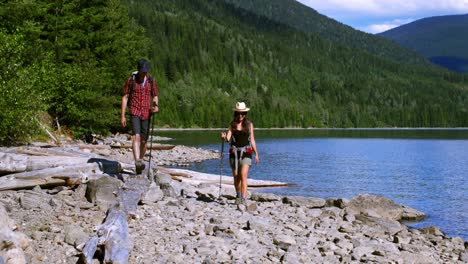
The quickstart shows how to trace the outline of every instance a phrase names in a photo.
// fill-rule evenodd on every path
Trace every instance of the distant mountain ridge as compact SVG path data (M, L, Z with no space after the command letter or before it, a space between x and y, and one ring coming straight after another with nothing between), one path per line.
M425 58L412 50L405 48L385 38L359 31L319 13L311 7L306 6L295 0L223 0L223 1L278 22L288 25L303 32L316 34L331 41L351 48L364 50L378 56L392 59L404 64L430 64Z
M413 50L424 56L435 63L451 70L467 73L468 71L468 14L462 15L455 15L431 17L418 20L381 33L379 35L393 40L403 46Z

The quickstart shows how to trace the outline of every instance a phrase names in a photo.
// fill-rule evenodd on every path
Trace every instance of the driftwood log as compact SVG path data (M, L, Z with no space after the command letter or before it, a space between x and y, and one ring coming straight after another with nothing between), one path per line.
M115 204L109 208L105 221L97 229L96 235L90 238L86 243L83 249L82 261L85 263L91 263L96 252L100 247L104 252L104 263L128 263L129 256L133 246L129 233L128 224L128 219L134 217L138 203L149 188L150 181L143 177L138 178L134 177L129 179L119 191L117 196L117 200Z
M29 189L39 186L47 188L61 185L72 186L88 182L91 179L97 179L107 175L126 180L117 193L114 203L107 211L105 220L96 229L96 233L83 246L81 259L82 263L92 263L97 251L104 252L103 263L128 263L130 253L133 247L129 234L128 219L135 217L137 206L149 189L150 181L142 175L150 175L148 163L142 174L134 177L134 165L119 162L82 150L107 149L112 147L97 145L78 145L80 146L55 148L27 147L0 149L0 191L7 190ZM197 184L201 182L212 182L219 183L218 178L214 179L204 174L183 170L159 168L164 172L170 174L174 180ZM279 186L286 186L280 183L249 180L249 187L259 186L264 187ZM153 149L159 150L172 149L174 145L154 145ZM232 177L222 176L222 184L232 184ZM123 149L130 146L123 144Z
M127 219L135 216L138 203L149 188L150 181L142 176L134 176L134 165L123 163L81 150L86 149L110 149L110 146L90 145L80 145L75 147L65 148L51 148L29 147L10 148L0 153L0 191L9 190L29 189L39 186L46 188L63 185L72 186L85 183L92 179L97 179L106 175L121 178L125 175L126 180L123 186L119 189L115 203L109 208L104 222L97 229L96 235L88 240L83 249L83 263L91 263L97 249L104 251L104 263L128 263L129 254L133 246L129 234ZM163 146L164 149L175 147L173 146Z
M116 175L122 172L133 172L135 166L104 158L77 156L51 156L50 153L45 156L38 156L22 154L8 153L0 153L0 191L5 190L10 190L29 189L36 186L47 187L64 185L71 186L87 182L90 177L97 177L100 175Z
M147 145L147 150L151 150L149 149L156 150L169 150L174 148L176 146L174 145L151 145L153 146ZM111 145L112 148L124 148L129 149L127 148L132 148L132 145L130 144L126 144L124 145Z
M220 183L224 185L234 185L232 177L228 176L221 176L221 182L219 178L214 178L209 174L203 173L187 170L181 169L167 168L159 167L158 170L165 173L170 175L174 180L180 181L188 183L197 184L200 182L210 183L214 183L216 184ZM257 180L248 178L248 188L258 188L281 187L292 186L293 184L285 182L272 181L264 180Z
M82 165L61 166L52 168L47 168L39 170L17 173L1 177L0 180L0 191L9 190L31 189L38 185L42 188L47 188L55 186L72 186L87 182L89 179L97 177L96 175L105 175L103 172L95 173L96 171L100 171L98 163L86 163Z

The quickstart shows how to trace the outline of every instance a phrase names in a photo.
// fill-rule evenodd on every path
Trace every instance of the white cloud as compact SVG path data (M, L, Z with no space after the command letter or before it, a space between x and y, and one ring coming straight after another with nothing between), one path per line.
M359 29L366 32L374 34L383 32L399 26L405 24L409 23L415 20L416 19L394 19L396 20L389 21L385 21L381 23L374 24L360 28Z
M462 14L468 13L468 0L297 0L305 5L309 6L316 10L320 13L357 29L370 33L379 33L387 30L410 22L417 19L434 16Z
M406 16L414 14L429 12L448 13L458 14L468 12L468 0L439 0L435 1L427 0L298 0L298 1L315 9L320 12L329 13L343 13L356 12L357 14L371 16Z
M394 24L375 24L363 28L360 30L370 33L375 34L383 32L399 26L400 25Z

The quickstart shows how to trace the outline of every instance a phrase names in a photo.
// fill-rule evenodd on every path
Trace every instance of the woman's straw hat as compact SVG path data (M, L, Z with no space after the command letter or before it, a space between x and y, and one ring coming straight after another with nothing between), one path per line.
M245 103L243 102L237 102L235 108L233 108L234 111L239 112L248 112L250 109L251 108L247 108Z

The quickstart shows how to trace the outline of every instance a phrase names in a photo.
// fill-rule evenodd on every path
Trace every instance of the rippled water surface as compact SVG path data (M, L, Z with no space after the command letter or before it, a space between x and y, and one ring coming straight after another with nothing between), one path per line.
M308 130L256 131L257 144L259 148L261 163L252 167L249 177L257 179L275 180L296 184L290 187L269 189L264 191L285 195L297 195L327 198L332 197L352 198L363 193L370 193L384 196L424 212L429 216L425 221L410 224L418 228L433 225L439 226L448 235L461 237L468 241L468 130L461 129L449 130ZM219 131L161 132L156 134L177 138L174 142L221 150L221 143L218 137ZM192 165L191 169L220 175L220 159ZM223 174L228 175L230 171L226 156L223 162Z

